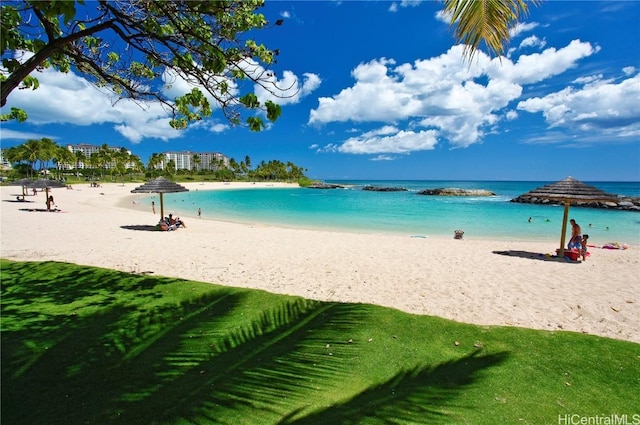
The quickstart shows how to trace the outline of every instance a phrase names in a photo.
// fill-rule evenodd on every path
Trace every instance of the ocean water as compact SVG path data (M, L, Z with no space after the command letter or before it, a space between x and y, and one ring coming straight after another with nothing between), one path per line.
M510 202L514 197L551 182L443 181L329 181L347 186L343 189L267 188L202 191L198 190L164 195L165 210L186 217L196 217L198 208L202 209L202 218L249 223L261 223L279 226L328 229L356 232L402 234L413 236L453 236L455 229L465 230L465 238L550 241L559 242L563 212L563 206L521 204ZM568 215L578 222L596 245L612 242L640 245L640 212L617 211L572 207ZM454 187L468 189L486 189L498 194L493 197L444 197L417 195L420 190L441 187ZM607 192L629 196L640 196L640 182L587 182ZM407 192L374 192L361 190L364 185L407 188ZM149 203L158 199L156 195L145 199Z

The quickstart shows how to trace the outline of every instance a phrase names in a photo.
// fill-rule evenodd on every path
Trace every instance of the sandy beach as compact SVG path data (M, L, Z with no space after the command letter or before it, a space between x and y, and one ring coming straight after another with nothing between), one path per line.
M195 210L192 216L182 216L188 227L169 232L151 230L160 217L158 204L155 216L148 206L135 202L144 196L129 193L137 184L108 184L95 188L83 183L70 189L55 189L51 192L61 212L40 212L27 209L45 209L45 193L26 197L28 202L16 202L20 187L2 187L0 257L20 261L61 261L138 273L175 277L230 286L263 289L275 293L295 295L318 300L377 304L416 314L438 316L462 322L486 325L509 325L548 330L581 332L640 343L640 247L632 246L625 250L592 249L587 261L580 263L558 261L546 255L554 252L560 242L501 241L443 238L417 238L405 235L350 233L276 227L259 224L245 224L199 219ZM263 184L186 183L186 188L200 190L267 186Z

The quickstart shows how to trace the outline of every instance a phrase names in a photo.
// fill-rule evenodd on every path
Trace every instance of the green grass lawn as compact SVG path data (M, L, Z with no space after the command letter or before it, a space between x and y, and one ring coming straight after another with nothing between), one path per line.
M493 327L462 324L434 317L413 315L373 305L319 302L254 290L238 289L190 281L133 274L56 262L33 263L1 261L1 414L2 424L332 424L559 424L561 419L575 420L606 415L628 415L627 420L640 419L640 344L567 332L548 332L509 327Z

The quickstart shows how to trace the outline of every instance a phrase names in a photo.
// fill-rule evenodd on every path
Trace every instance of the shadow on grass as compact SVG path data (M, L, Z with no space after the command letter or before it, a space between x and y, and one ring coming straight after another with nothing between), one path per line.
M392 375L382 384L370 382L352 393L346 401L326 396L344 388L344 382L352 378L353 365L363 354L366 344L350 343L345 338L372 319L370 305L326 303L243 290L196 284L176 279L149 277L59 263L15 263L2 261L2 413L5 423L53 424L118 423L126 424L215 423L349 424L374 415L382 423L394 423L398 420L424 422L425 416L436 420L455 407L452 403L461 390L477 381L482 370L500 364L505 354L481 356L477 353L433 366L416 359L416 367ZM332 342L332 354L325 349L328 340ZM314 402L322 394L325 402ZM330 408L316 410L324 404Z
M297 418L299 411L292 412L278 424L283 425L296 425L353 424L356 417L359 422L369 418L379 418L381 423L434 423L443 422L448 423L452 420L443 413L443 406L451 407L452 402L463 388L472 385L479 377L479 372L502 363L507 357L506 352L481 356L476 352L462 358L447 362L434 367L426 366L419 366L411 370L401 372L380 385L374 386L348 400L318 411L312 412Z

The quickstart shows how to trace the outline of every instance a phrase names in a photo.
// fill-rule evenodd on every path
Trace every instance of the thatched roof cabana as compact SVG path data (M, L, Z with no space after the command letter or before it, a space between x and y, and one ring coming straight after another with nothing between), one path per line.
M164 193L168 193L185 192L190 190L185 187L169 180L163 177L159 177L155 179L146 183L141 186L137 187L130 192L133 193L159 193L160 197L161 219L164 218L163 195Z
M594 204L601 203L616 206L619 201L619 196L607 193L595 187L582 182L570 176L565 179L554 183L537 188L512 200L514 202L542 204L546 203L559 204L564 204L564 210L559 255L564 257L564 250L569 208L570 204Z

